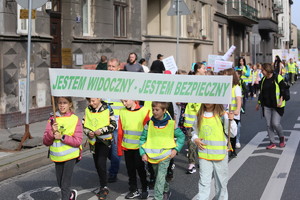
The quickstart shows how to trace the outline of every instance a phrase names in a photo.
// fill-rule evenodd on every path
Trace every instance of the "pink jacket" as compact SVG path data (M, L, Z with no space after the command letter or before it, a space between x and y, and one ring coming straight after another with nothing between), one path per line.
M69 145L73 147L78 147L81 145L83 137L83 130L81 121L78 117L78 121L75 130L74 134L71 136L65 135L65 137L62 143ZM53 144L54 138L53 131L52 133L51 119L53 119L53 116L51 116L48 121L46 127L43 138L43 144L47 146L49 146ZM70 112L62 116L70 116L74 113Z

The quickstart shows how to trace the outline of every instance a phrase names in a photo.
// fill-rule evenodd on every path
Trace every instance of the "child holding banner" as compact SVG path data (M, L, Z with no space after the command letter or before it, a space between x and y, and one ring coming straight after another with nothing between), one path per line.
M125 162L129 179L129 191L125 198L126 199L132 199L138 197L142 199L148 199L148 193L147 186L148 188L147 177L145 167L145 163L143 162L141 157L139 153L139 149L140 137L143 131L144 126L149 120L149 109L145 107L140 107L138 101L130 100L122 100L123 105L124 103L125 108L120 109L120 113L118 124L118 155L121 156L124 149ZM136 170L140 178L141 183L142 187L142 193L140 193L137 187L137 183Z
M100 189L97 194L98 198L102 200L107 198L109 191L107 185L107 170L106 163L110 150L111 145L112 135L117 126L113 110L107 103L103 101L99 98L86 98L89 102L89 106L85 110L85 114L83 120L82 120L84 128L84 133L87 135L90 146L91 151L93 154L94 163L97 171L100 182Z
M156 178L154 189L154 196L156 200L163 199L169 199L171 193L169 189L169 182L165 179L170 161L181 149L184 146L185 136L181 130L176 126L175 122L167 112L167 110L169 103L165 102L152 102L152 107L153 115L150 120L144 128L142 135L140 139L140 145L141 147L139 151L143 161L152 163L155 172ZM175 142L174 137L177 138L176 143Z
M73 112L74 109L71 97L58 97L56 103L58 105L58 109L49 119L44 133L43 140L44 145L50 146L49 152L50 158L55 164L57 182L61 190L61 200L75 200L77 197L77 190L70 190L71 183L73 171L76 161L81 159L82 127L81 121L79 119Z
M213 176L215 181L216 187L215 186L216 192L216 199L228 199L227 182L228 184L228 168L227 143L227 139L225 134L228 134L229 121L228 119L232 120L233 118L233 113L227 114L224 110L223 105L217 104L202 104L200 109L197 115L197 117L193 126L193 136L192 140L198 147L198 151L200 170L199 188L198 199L209 199L212 176ZM230 133L234 136L236 133L236 123L233 121L230 124Z

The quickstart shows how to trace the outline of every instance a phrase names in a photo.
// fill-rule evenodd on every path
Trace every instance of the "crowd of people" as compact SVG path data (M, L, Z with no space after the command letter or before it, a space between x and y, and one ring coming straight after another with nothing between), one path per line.
M170 183L173 178L173 172L176 161L175 157L186 143L187 159L186 175L196 173L198 164L200 173L198 199L209 199L212 176L216 181L216 199L228 199L227 185L228 181L228 159L234 159L237 155L236 148L241 148L241 113L246 113L246 104L248 100L258 97L257 111L261 106L267 123L267 130L270 140L267 150L276 148L275 133L279 136L279 147L284 148L285 140L280 121L283 114L286 101L286 80L292 86L295 82L296 66L291 59L286 67L278 56L273 64L246 64L245 58L240 58L236 67L221 71L216 74L212 71L207 69L206 62L198 62L194 64L192 71L178 70L177 74L192 75L225 75L232 76L232 99L229 105L176 102L139 101L128 99L104 99L99 96L92 98L87 98L88 105L85 110L83 119L79 119L74 110L72 98L68 97L56 97L56 112L52 114L46 126L43 140L44 144L50 147L49 152L50 159L55 163L57 182L61 190L62 200L75 200L78 192L70 189L74 166L81 158L83 134L87 136L99 180L99 191L96 195L100 200L109 199L109 190L108 185L118 181L118 174L122 156L124 156L128 177L129 190L125 197L127 199L147 199L149 195L149 189L154 189L154 200L167 200L171 197ZM96 70L124 71L158 73L169 74L162 61L163 55L159 54L149 69L144 58L139 61L136 53L130 53L126 64L122 67L118 59L114 58L109 59L105 56L101 56L101 60L97 66ZM110 159L110 166L107 170L107 159ZM137 173L140 181L141 188L139 188Z

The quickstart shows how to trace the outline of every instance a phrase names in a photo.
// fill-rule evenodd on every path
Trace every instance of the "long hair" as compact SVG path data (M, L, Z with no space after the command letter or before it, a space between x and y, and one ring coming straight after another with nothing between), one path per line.
M204 113L206 110L205 104L202 103L200 108L197 114L197 125L199 131L201 127L202 120ZM214 116L218 116L219 117L223 116L225 111L224 108L223 104L214 104L213 113Z
M236 73L234 69L230 68L224 70L224 75L232 75L233 77L232 87L234 87L234 86L239 84L239 78Z
M244 57L240 57L238 61L238 67L241 68L240 60L242 59L245 67L246 65L246 61Z

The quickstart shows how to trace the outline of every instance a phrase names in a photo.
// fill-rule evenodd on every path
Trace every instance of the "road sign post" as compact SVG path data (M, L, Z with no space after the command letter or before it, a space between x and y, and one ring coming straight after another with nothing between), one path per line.
M31 13L32 9L35 9L42 6L43 5L48 1L46 0L16 0L17 3L24 8L28 9L28 33L27 52L27 69L26 88L26 117L25 128L25 132L19 145L17 149L17 150L21 150L22 147L24 142L27 138L32 138L32 137L29 130L29 109L30 89L30 76L31 56L31 39L32 21L32 17Z
M180 29L179 29L181 21L180 19L181 15L190 15L191 13L191 12L185 3L184 0L173 0L167 14L169 16L173 16L177 15L177 31L176 42L176 63L178 66L179 52L179 41Z

